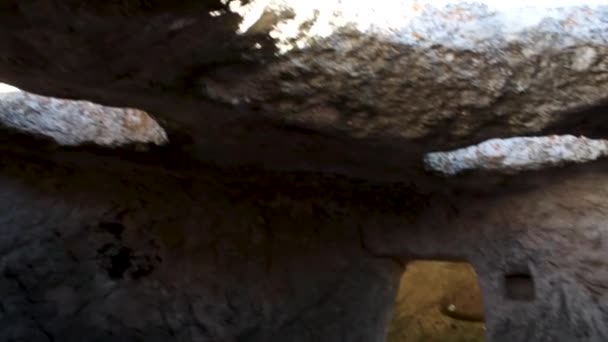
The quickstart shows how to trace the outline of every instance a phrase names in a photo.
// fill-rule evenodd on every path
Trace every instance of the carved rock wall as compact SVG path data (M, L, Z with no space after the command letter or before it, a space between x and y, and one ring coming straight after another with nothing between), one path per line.
M267 173L254 170L160 167L155 160L96 155L86 151L20 152L4 147L1 178L5 196L1 242L3 268L0 335L4 339L79 341L85 336L93 340L300 341L383 341L403 265L414 259L470 260L480 277L484 298L489 341L512 341L516 340L603 341L608 327L605 298L605 186L601 185L606 166L605 162L519 178L503 178L475 186L437 182L438 188L384 185L313 174ZM531 296L526 284L517 284L517 276L528 276L533 285Z
M424 174L421 156L429 152L478 142L489 137L554 132L603 135L605 131L607 8L601 3L510 12L488 7L446 3L417 8L410 1L390 1L409 12L395 12L403 27L386 26L387 32L344 23L323 36L307 34L331 12L319 10L319 17L302 26L293 48L283 49L291 38L272 33L299 18L270 8L245 31L233 5L214 1L127 1L97 2L36 0L3 2L0 6L0 80L39 94L90 100L108 105L140 108L152 113L167 130L171 144L141 154L118 150L48 146L30 137L0 134L0 185L3 190L0 208L0 290L0 340L56 341L139 341L382 341L403 265L415 259L469 260L480 275L490 341L608 341L606 254L606 162L507 177L482 172L452 180ZM506 14L533 15L515 30L507 30ZM293 6L300 1L270 1ZM456 45L448 33L460 34Z

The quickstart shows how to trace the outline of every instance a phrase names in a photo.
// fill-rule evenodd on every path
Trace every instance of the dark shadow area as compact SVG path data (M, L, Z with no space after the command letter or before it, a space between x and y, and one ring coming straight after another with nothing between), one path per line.
M537 135L564 134L569 134L577 136L584 136L595 139L604 139L608 138L608 120L605 119L608 112L608 100L606 102L577 110L560 114L564 119L560 120L557 124L548 127Z
M504 281L505 297L510 300L521 301L533 301L535 298L535 288L534 281L530 273L514 273L512 274L505 274Z
M392 200L381 195L394 187L383 190L369 183L315 174L267 174L250 170L226 170L215 168L164 168L159 160L138 162L120 157L123 151L106 157L97 150L55 148L41 143L49 150L34 149L33 145L10 151L12 145L2 144L0 163L1 206L0 247L4 278L0 278L0 341L156 341L246 341L250 342L323 341L381 341L399 274L398 266L393 262L372 256L360 248L359 235L354 227L371 205L395 211L401 210L398 192Z

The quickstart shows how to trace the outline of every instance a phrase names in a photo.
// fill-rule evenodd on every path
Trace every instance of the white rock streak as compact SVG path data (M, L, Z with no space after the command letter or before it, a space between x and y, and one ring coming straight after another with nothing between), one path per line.
M543 137L517 137L505 139L492 139L477 145L446 152L436 152L427 154L424 160L426 167L430 170L449 175L455 175L467 170L491 170L509 173L530 170L534 170L571 163L583 163L595 160L608 154L608 140L596 140L568 135L558 136L554 135Z
M61 145L77 145L85 143L93 143L106 146L117 146L132 143L152 143L161 145L167 142L167 135L161 126L151 117L146 113L138 109L106 107L86 101L73 101L36 95L25 92L9 85L0 84L0 124L30 134L46 136L51 138Z

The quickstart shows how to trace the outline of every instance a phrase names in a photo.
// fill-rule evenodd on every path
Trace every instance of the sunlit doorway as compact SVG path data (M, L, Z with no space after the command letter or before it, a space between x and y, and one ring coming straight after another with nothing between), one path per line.
M400 287L392 319L389 328L387 342L480 342L485 341L485 331L483 302L478 277L471 264L459 262L417 261L409 264L401 278Z

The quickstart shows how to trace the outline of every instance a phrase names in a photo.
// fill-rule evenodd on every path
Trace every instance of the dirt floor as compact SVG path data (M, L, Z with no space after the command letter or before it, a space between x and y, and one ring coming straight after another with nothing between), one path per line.
M471 266L466 263L417 261L409 264L401 279L400 287L393 318L389 329L388 342L476 342L485 340L485 326L483 322L483 308L477 275Z

